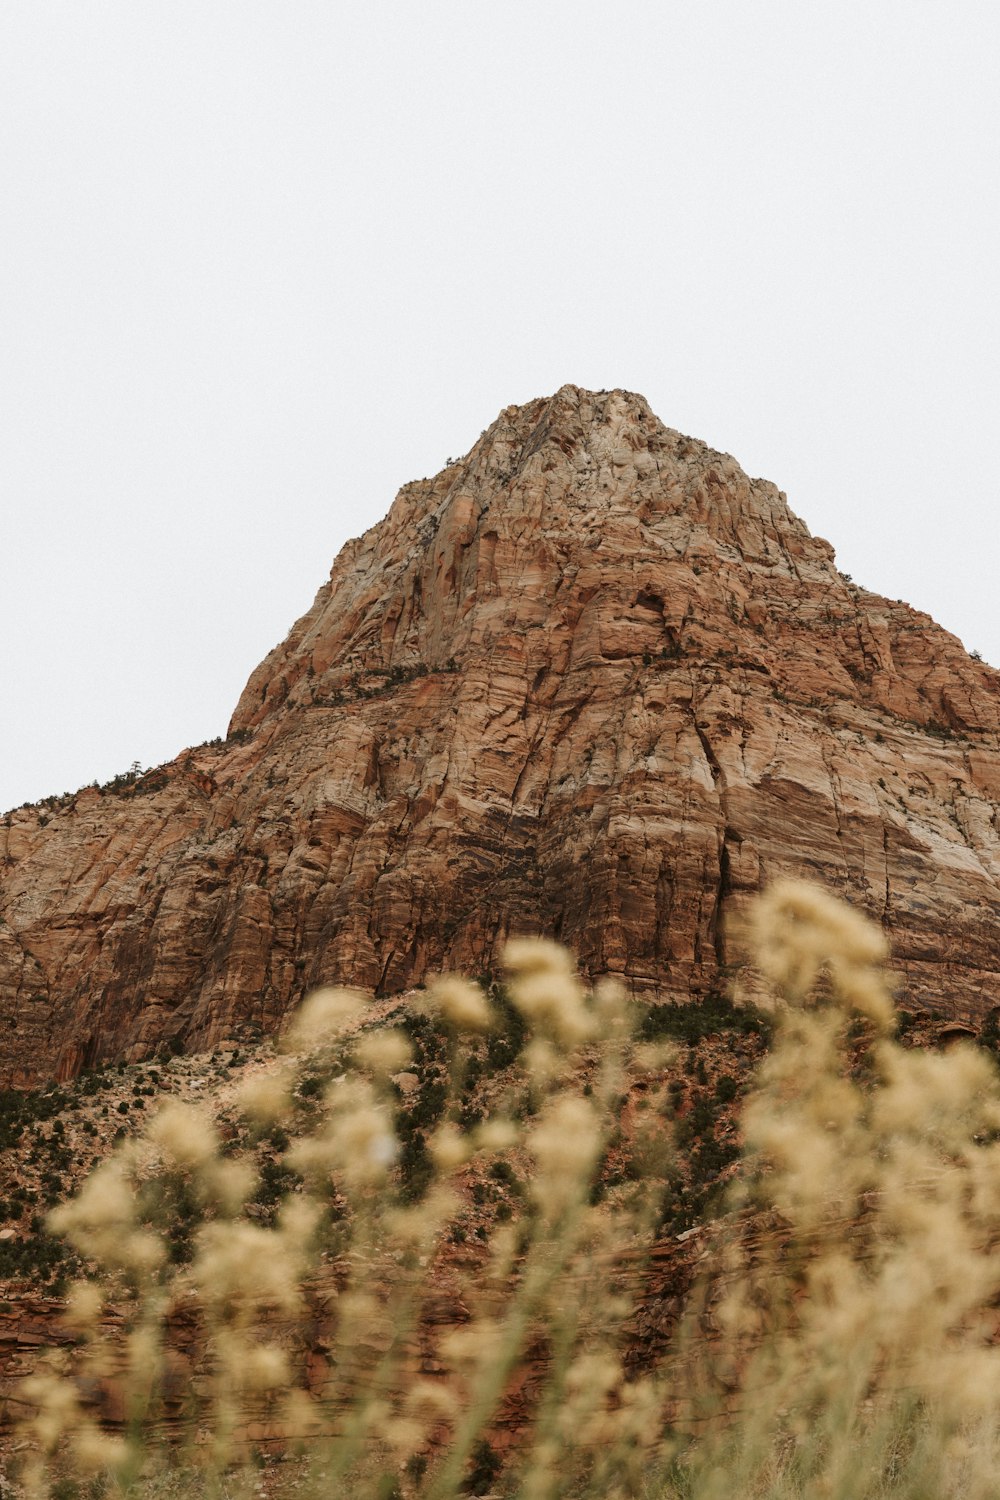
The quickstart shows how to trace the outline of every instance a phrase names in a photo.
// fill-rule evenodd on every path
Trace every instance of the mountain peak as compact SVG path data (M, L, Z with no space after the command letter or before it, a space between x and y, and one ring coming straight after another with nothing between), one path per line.
M344 547L312 606L249 679L225 745L196 747L148 778L0 819L0 992L11 1020L0 1045L0 1076L13 1081L170 1046L207 1047L249 1025L269 1032L312 984L337 981L393 993L444 967L488 971L508 933L538 930L572 945L589 974L619 973L633 986L680 1002L739 972L731 920L773 875L804 872L847 895L890 932L905 999L962 1019L982 1014L1000 973L995 911L1000 894L1000 678L924 615L853 586L771 483L749 478L732 458L661 424L640 395L564 386L551 397L504 409L463 459L401 489L384 520Z
M812 537L773 484L748 478L733 458L663 425L640 395L618 390L594 392L567 384L553 396L504 409L464 457L447 465L437 476L405 485L384 520L343 549L310 611L252 676L233 717L233 728L253 728L287 702L312 701L319 690L340 691L358 672L411 670L490 648L501 634L557 625L575 616L571 582L582 574L606 604L616 599L623 621L641 593L658 599L678 632L701 593L726 594L726 610L742 612L754 591L773 597L779 580L808 580L829 590L844 592L828 543Z

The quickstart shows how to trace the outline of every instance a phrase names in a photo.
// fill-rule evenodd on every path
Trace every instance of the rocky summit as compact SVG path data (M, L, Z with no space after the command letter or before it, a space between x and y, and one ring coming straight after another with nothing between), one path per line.
M1000 1004L1000 677L924 614L853 585L770 482L748 478L732 458L664 426L639 395L564 387L551 398L504 410L462 461L401 490L384 521L344 547L312 606L249 679L225 742L196 747L156 770L7 814L0 822L0 1082L22 1084L115 1059L210 1048L224 1038L274 1030L309 987L335 981L390 995L445 967L489 972L508 933L540 930L571 945L588 974L617 973L644 992L682 1000L739 979L734 914L774 874L796 872L824 882L881 921L892 944L902 1000L947 1016L978 1019Z

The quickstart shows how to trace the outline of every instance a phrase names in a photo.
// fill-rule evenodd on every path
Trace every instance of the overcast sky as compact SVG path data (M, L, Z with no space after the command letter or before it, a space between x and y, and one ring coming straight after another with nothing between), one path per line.
M222 733L248 673L310 603L341 543L382 517L399 486L464 452L503 407L573 384L640 390L665 422L733 454L750 473L771 478L859 583L919 605L997 666L1000 195L1000 8L995 1L619 0L420 0L86 0L6 0L0 9L0 532L2 543L0 809L171 757L185 746Z

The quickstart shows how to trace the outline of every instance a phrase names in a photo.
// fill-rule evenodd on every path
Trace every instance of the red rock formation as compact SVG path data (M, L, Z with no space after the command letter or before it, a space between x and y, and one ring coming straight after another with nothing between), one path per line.
M733 957L722 919L774 872L793 870L828 882L886 925L908 999L961 1017L999 1004L1000 678L925 615L855 587L836 570L830 544L812 537L771 483L749 479L732 459L661 425L640 396L565 387L552 398L505 410L462 461L401 491L385 520L343 549L312 607L249 679L223 747L201 746L117 793L93 791L0 819L0 1071L16 1082L119 1055L136 1057L171 1039L204 1048L244 1024L272 1030L309 985L332 979L392 993L444 965L483 970L508 931L542 928L572 945L589 972L614 971L675 998L708 989Z

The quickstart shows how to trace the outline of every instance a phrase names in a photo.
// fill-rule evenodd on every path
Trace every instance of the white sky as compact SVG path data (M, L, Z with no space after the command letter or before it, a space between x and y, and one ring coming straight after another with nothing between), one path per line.
M772 478L858 582L919 605L999 666L997 417L1000 406L1000 7L995 0L700 0L354 0L6 0L0 9L0 809L164 758L223 730L249 671L309 605L341 543L383 516L399 486L465 451L504 405L551 393L565 382L640 390L665 422L734 454L749 472Z

